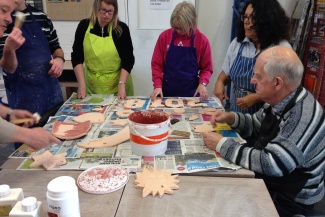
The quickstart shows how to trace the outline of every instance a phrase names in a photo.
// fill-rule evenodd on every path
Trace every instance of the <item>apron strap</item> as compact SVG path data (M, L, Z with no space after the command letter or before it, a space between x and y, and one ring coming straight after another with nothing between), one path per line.
M279 125L281 122L283 118L284 114L286 114L289 110L293 108L295 104L297 98L303 89L302 86L299 86L294 96L288 103L279 118L274 114L272 112L272 106L269 106L265 111L265 117L262 122L261 124L259 136L254 145L254 148L260 150L264 149L269 142L276 137L279 131Z

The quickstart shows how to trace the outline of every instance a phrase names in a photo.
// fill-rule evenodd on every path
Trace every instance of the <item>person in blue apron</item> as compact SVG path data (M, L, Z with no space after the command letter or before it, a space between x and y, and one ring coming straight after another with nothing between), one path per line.
M56 111L63 103L63 95L57 78L61 75L63 69L64 59L63 51L60 47L56 33L50 20L44 13L40 13L37 9L25 3L24 0L16 0L16 10L25 14L25 22L21 28L25 42L16 50L14 55L8 55L4 52L7 48L5 43L6 37L1 39L0 44L4 45L1 51L1 65L3 68L3 74L9 106L13 109L22 109L27 110L32 113L38 113L46 119L50 116L49 114L54 115ZM13 24L7 27L7 33L12 32ZM12 17L13 23L15 23L15 16L13 12ZM17 148L22 144L16 143L15 146ZM46 123L46 121L41 122Z
M64 59L63 52L59 45L58 39L52 23L44 13L40 13L37 9L25 3L24 0L16 0L17 8L15 9L25 14L26 19L21 29L26 42L21 47L16 50L15 55L9 57L3 52L6 48L6 44L1 51L1 61L3 69L6 90L9 106L14 109L25 109L33 113L38 112L41 116L53 108L63 103L63 95L57 77L61 75L63 69ZM12 31L13 23L7 29L6 34ZM12 70L12 63L17 62L16 69ZM0 43L3 45L7 37L3 37ZM14 24L15 16L13 12L12 17Z
M208 95L206 87L208 84L213 71L211 49L210 44L206 36L201 33L196 27L196 13L195 8L190 2L180 2L175 8L170 19L171 28L166 30L159 36L153 53L151 65L152 71L152 77L154 89L150 97L154 101L157 96L164 97L187 97L200 96L201 101L207 99Z
M123 22L119 21L118 16L118 4L117 0L95 0L91 12L90 18L81 20L76 30L73 46L73 51L71 55L73 68L78 82L78 89L77 98L83 98L88 94L112 94L117 95L119 99L123 99L127 96L133 96L134 94L132 78L130 74L134 65L135 59L133 53L133 47L129 29L127 25Z
M285 12L277 0L250 0L244 7L240 19L237 24L237 37L231 42L222 66L222 71L219 75L214 88L214 94L226 108L232 111L252 114L260 109L263 104L262 100L255 94L255 86L250 83L253 73L256 59L262 50L274 45L279 45L292 48L288 41L290 38L290 20L285 14ZM225 86L231 85L230 93L226 93Z

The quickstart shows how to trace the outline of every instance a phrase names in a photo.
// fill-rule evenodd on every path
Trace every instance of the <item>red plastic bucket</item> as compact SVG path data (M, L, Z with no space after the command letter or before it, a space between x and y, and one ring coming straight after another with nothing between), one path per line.
M154 156L162 154L167 150L167 142L169 134L168 130L170 121L169 117L166 113L153 110L148 110L144 111L138 111L131 114L128 117L130 132L131 147L133 153L142 156Z

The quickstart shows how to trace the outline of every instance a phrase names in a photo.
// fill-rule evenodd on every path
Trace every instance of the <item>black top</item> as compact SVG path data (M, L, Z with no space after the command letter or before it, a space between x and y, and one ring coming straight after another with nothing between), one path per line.
M118 25L120 25L123 31L120 36L113 30L112 32L113 40L115 44L116 48L121 59L121 67L130 73L134 65L135 59L133 53L133 47L129 29L127 25L124 22L118 21ZM90 19L84 19L80 21L76 30L74 43L72 48L73 50L71 54L71 58L73 69L76 65L84 63L84 56L83 45L84 37L89 25ZM109 35L108 29L108 25L105 26L103 36L102 34L102 30L97 21L94 28L90 29L90 33L96 35L100 37L108 37Z

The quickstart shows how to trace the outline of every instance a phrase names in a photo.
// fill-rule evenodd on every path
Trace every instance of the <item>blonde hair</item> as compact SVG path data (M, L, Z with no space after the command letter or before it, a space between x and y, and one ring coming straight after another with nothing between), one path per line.
M183 30L184 30L188 35L192 29L194 32L197 26L197 20L196 22L197 17L196 12L194 5L189 2L184 1L184 2L179 3L175 8L171 15L170 22L170 24L173 28L173 26L177 26Z
M101 4L101 2L111 5L114 7L114 13L113 17L111 21L113 30L114 31L115 31L120 37L123 31L120 25L118 25L119 18L118 17L118 4L117 0L94 0L93 6L92 6L90 18L89 19L94 25L99 18L99 12ZM108 30L109 32L109 27Z

